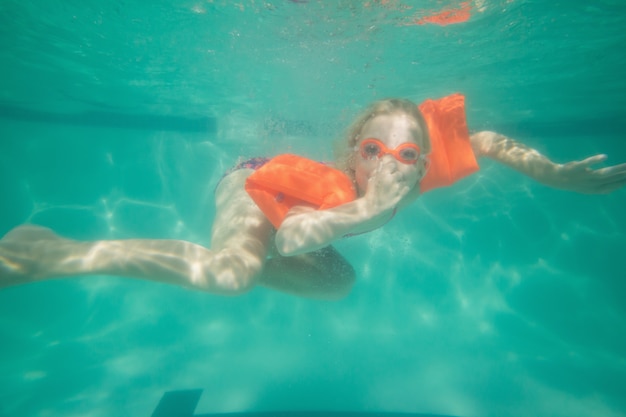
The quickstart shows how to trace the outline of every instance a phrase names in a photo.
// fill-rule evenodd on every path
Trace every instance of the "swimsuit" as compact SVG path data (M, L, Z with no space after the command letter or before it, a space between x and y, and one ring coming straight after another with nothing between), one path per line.
M229 169L223 174L222 179L233 172L242 169L251 169L256 170L260 168L272 159L268 157L253 157L237 164Z

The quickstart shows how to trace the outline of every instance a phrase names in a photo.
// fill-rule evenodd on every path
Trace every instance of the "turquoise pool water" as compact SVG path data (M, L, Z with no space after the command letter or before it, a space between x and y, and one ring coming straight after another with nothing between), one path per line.
M561 162L607 152L610 163L626 162L626 4L618 0L542 2L517 0L473 0L469 21L451 25L415 24L421 17L464 6L458 1L241 0L75 1L3 1L0 5L0 235L25 221L40 224L77 239L128 238L178 238L206 244L213 216L213 190L222 173L241 157L292 152L329 160L333 141L361 107L378 98L401 96L418 101L459 91L466 95L470 129L492 129L525 142ZM305 300L260 289L236 298L217 297L162 285L111 277L83 277L0 290L0 416L149 416L165 390L204 389L197 413L267 410L403 411L468 416L626 416L626 191L604 196L586 196L548 189L494 163L481 160L481 172L451 187L430 192L383 229L336 244L360 275L351 295L340 303Z

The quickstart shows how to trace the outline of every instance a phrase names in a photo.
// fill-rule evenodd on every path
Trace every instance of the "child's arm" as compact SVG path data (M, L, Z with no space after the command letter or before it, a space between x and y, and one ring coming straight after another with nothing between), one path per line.
M606 194L623 187L626 183L626 164L622 164L594 170L591 166L606 160L607 155L596 155L583 160L560 164L555 163L535 150L511 139L503 135L488 131L483 131L471 135L470 140L476 156L485 156L495 160L531 177L541 183L556 188L588 194Z
M332 208L324 210L316 210L305 207L296 207L292 208L278 230L275 239L276 247L282 256L291 256L311 252L322 248L347 235L367 232L382 226L392 218L396 210L401 208L417 197L418 192L414 191L416 187L412 184L398 171L394 169L395 162L380 164L369 180L365 195L351 202Z

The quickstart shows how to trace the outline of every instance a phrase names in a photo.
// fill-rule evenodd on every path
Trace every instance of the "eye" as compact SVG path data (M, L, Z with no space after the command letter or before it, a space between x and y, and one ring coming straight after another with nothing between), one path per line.
M373 143L368 143L364 145L362 149L364 156L371 157L375 157L379 155L380 151L380 147L377 145Z
M400 155L402 159L409 161L416 161L419 157L419 153L416 149L412 148L405 148L400 151Z

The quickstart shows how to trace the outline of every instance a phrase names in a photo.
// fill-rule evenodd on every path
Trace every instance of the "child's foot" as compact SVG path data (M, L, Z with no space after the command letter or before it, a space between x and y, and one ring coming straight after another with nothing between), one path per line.
M0 240L0 288L13 285L30 282L35 279L40 275L39 271L41 267L40 262L46 246L49 248L57 242L60 243L68 240L59 237L51 230L44 227L32 225L23 225L12 230Z

